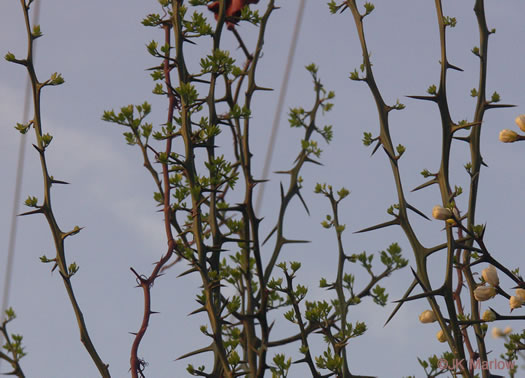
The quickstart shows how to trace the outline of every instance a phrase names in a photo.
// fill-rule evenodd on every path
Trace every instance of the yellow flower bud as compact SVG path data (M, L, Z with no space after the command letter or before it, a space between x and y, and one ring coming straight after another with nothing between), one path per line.
M525 132L525 114L521 114L523 115L519 115L515 120L516 123L520 129L521 130Z
M439 330L437 334L436 335L437 338L439 342L443 343L446 342L446 337L443 331L444 330Z
M503 331L504 335L507 335L511 333L512 332L512 328L508 326L509 327L506 327Z
M433 311L429 310L424 310L419 316L419 321L422 323L431 323L436 321L437 320Z
M435 205L432 211L432 215L434 219L441 220L446 220L452 217L452 213L450 209L442 207L443 206Z
M505 335L501 329L497 327L493 327L491 333L493 338L499 338L504 336Z
M518 287L515 291L517 297L523 302L525 302L525 289L519 288Z
M494 321L496 318L496 314L491 310L486 310L483 314L482 316L482 320L487 321Z
M492 298L496 295L496 289L492 286L478 286L474 291L474 296L477 301L484 301L488 300Z
M482 270L482 276L485 281L486 282L493 286L498 286L499 284L499 279L497 269L492 265L490 265L490 266Z
M502 142L507 143L511 143L516 141L520 138L519 137L517 133L513 131L508 129L504 129L503 131L502 129L499 135L499 140Z
M523 302L520 297L516 296L511 296L509 303L510 303L510 307L511 311L522 306Z

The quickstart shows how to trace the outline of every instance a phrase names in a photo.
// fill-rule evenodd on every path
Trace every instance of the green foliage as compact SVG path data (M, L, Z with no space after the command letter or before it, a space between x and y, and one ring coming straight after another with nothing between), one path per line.
M434 355L425 360L417 358L419 363L423 368L428 378L429 377L437 377L437 376L450 373L450 371L456 366L455 362L458 361L454 359L454 354L449 352L445 352L440 356Z
M288 376L288 372L292 364L292 359L290 358L286 359L286 356L283 354L276 354L273 359L273 361L275 365L275 367L271 367L270 369L272 373L272 377L286 377Z
M37 207L38 205L38 201L37 197L33 196L27 196L29 197L25 200L24 204L29 207Z
M186 83L181 83L180 86L175 89L178 94L181 98L183 102L184 105L189 106L193 105L196 100L197 100L198 96L197 90L196 89L192 84Z
M8 332L7 325L15 319L16 319L16 314L12 307L10 307L5 310L5 319L3 315L1 318L4 319L0 325L0 336L5 342L0 351L0 358L7 361L13 367L13 371L6 374L11 375L15 375L20 377L24 377L20 364L20 360L26 355L25 348L22 342L23 340L23 335ZM5 354L1 351L4 351L8 354Z
M39 38L39 37L43 36L43 33L41 32L40 25L34 25L32 31L32 38L35 39Z
M382 287L378 285L377 285L373 288L372 292L372 296L375 303L381 306L385 306L387 303L388 298L388 294L386 293L385 292L385 288Z
M456 18L454 17L445 16L444 18L443 16L443 22L445 26L452 27L452 28L456 26L457 22Z
M207 21L203 14L198 12L193 12L191 20L184 21L183 23L186 33L196 33L191 37L195 37L207 35L213 35L213 29L211 25Z
M261 22L261 17L259 14L258 10L253 10L248 7L244 7L243 9L242 7L240 19L241 21L245 21L255 26L259 26Z
M235 59L231 58L229 51L224 51L219 49L215 49L212 54L207 56L200 61L201 73L212 73L220 75L221 74L230 74L234 66Z
M496 91L492 94L490 102L492 103L496 103L500 101L500 96Z
M424 169L420 174L425 178L427 178L433 175L426 169Z
M380 256L381 262L390 270L395 270L400 269L408 265L408 260L403 258L402 257L402 250L398 243L392 243L387 249L386 251L381 251Z
M375 7L372 3L368 2L365 2L364 5L365 11L365 15L369 15L375 8Z
M16 60L15 55L13 53L9 52L4 56L4 57L6 61L13 62Z
M333 353L331 348L328 348L324 351L322 356L316 357L316 363L318 367L322 369L326 369L334 373L340 372L343 362L342 357L338 355Z
M17 123L15 127L15 129L19 131L22 134L26 134L28 130L29 131L31 124L25 124Z
M102 120L125 127L123 135L128 145L137 146L155 185L153 199L163 213L169 249L156 264L150 277L134 272L138 284L148 295L155 281L175 257L188 265L186 273L198 276L200 289L196 296L198 307L192 314L203 313L209 322L199 328L203 335L210 338L211 346L200 349L213 353L213 367L207 372L206 366L187 365L188 374L199 376L240 376L269 370L275 378L290 375L293 359L280 353L274 354L271 367L266 355L272 345L287 345L292 340L300 340L301 363L307 364L312 376L345 376L350 369L345 347L367 331L366 323L355 319L350 310L368 297L381 307L387 304L388 294L381 280L409 264L397 242L377 254L382 265L380 271L374 254L346 252L344 244L349 227L340 220L339 207L350 191L343 187L337 190L325 183L315 185L314 192L323 195L329 202L332 211L320 221L323 228L333 231L337 246L333 252L336 267L334 277L320 278L319 285L335 296L329 299L309 300L308 287L300 283L302 263L280 261L285 245L305 241L288 239L285 217L288 205L296 196L310 213L302 194L303 179L300 174L305 162L316 163L322 152L317 134L328 144L333 138L333 125L319 126L319 115L332 110L335 93L325 88L319 77L320 68L312 63L305 67L313 79L314 105L308 109L298 106L290 108L288 118L290 126L301 130L300 149L291 169L278 172L289 175L289 182L281 185L281 201L274 228L266 238L260 234L260 221L253 205L254 187L262 181L255 178L249 138L255 94L265 89L255 79L269 18L277 6L270 0L263 15L245 3L239 13L226 15L228 28L215 28L211 14L196 12L194 7L210 6L209 0L191 0L187 3L159 0L161 12L147 15L142 22L145 26L162 28L174 34L175 47L167 37L163 42L153 40L146 45L147 52L159 61L150 74L154 84L153 93L166 98L169 105L167 120L158 126L145 121L152 110L148 102L104 111ZM363 230L370 231L396 224L403 227L417 263L416 281L424 294L408 299L411 288L400 303L425 296L434 310L439 307L431 288L426 258L432 253L446 249L447 277L452 277L452 269L460 269L465 279L453 294L448 281L439 290L449 315L435 311L441 325L446 321L447 339L453 352L418 361L429 377L449 372L439 365L440 359L450 364L464 355L461 337L467 338L472 326L476 335L485 335L488 326L480 324L477 303L469 313L462 313L463 305L452 302L461 297L461 289L472 291L478 281L470 268L479 262L492 262L519 286L524 286L518 270L506 271L486 249L483 239L486 225L474 225L471 210L479 172L479 131L483 110L499 107L500 95L494 91L489 101L480 101L473 122L461 121L456 125L449 117L445 80L427 88L428 96L409 96L438 103L442 118L444 151L438 174L425 169L420 174L432 179L418 188L438 182L442 201L449 210L456 209L455 198L463 193L462 187L451 182L448 176L451 140L457 138L469 143L476 156L464 166L471 178L465 226L457 215L446 223L447 243L426 249L418 239L407 214L409 210L424 217L424 213L409 204L402 189L398 160L407 150L403 144L393 141L388 119L389 112L406 108L398 99L393 106L385 105L372 71L371 55L365 44L363 21L376 7L367 1L358 9L356 2L329 0L328 5L331 14L350 10L360 35L363 61L350 75L350 79L368 85L376 101L381 121L379 132L364 132L363 145L375 144L374 153L382 145L390 160L397 191L397 202L386 210L395 219ZM36 197L28 197L24 204L46 214L56 241L80 232L79 226L64 234L54 221L48 184L41 207ZM228 50L225 33L239 22L248 22L258 29L258 36L246 42L236 28L234 33L245 61ZM42 263L53 262L68 286L69 279L80 269L75 262L66 264L64 248L58 242L56 258L40 257ZM34 125L39 150L45 167L45 151L54 137L42 131L40 119L25 124L16 123L15 129L24 134ZM272 332L274 314L282 315L297 331L292 338L280 338ZM512 362L525 342L525 334L510 335L506 354L501 357ZM13 334L4 347L16 361L25 355L21 336ZM322 334L325 346L320 356L313 356L309 344L313 334ZM443 36L446 27L456 27L456 18L442 15L438 6L438 24ZM64 78L55 72L47 81L39 84L33 76L33 88L63 84ZM133 374L141 376L146 363L135 354L131 357ZM192 52L199 64L189 67L182 51L188 51L188 43L200 47ZM446 59L446 43L442 36L442 79L452 66ZM370 281L359 279L358 273L346 270L348 263L356 264L366 272ZM27 26L29 42L43 35L39 25ZM27 66L33 73L32 58L18 61L9 51L4 59ZM471 92L472 98L486 93L484 77ZM91 349L90 354L105 378L107 367ZM485 66L486 60L477 46L471 50ZM452 134L460 129L470 131L469 138ZM231 144L225 146L221 133L229 133ZM146 311L142 323L147 325L152 311ZM486 359L478 336L479 357ZM46 181L58 182L48 175L45 168L43 174ZM213 48L203 51L212 36ZM141 328L135 341L140 341L145 331ZM477 6L478 21L485 18ZM83 337L88 332L79 320ZM486 39L488 28L479 27ZM7 322L15 318L10 308ZM457 304L459 313L450 310Z
M55 86L63 84L65 82L63 78L60 73L55 72L55 73L52 74L50 78L46 83L49 85Z
M372 133L368 132L364 132L364 136L362 140L363 144L366 146L370 146L372 144L375 139L373 138L372 137Z
M342 12L345 8L345 4L346 3L342 2L339 4L337 4L335 0L330 0L328 3L328 5L330 13L334 14L341 10Z

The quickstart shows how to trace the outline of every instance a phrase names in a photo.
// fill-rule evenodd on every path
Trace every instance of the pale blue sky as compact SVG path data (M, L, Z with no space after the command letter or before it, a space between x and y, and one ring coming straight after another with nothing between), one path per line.
M142 312L142 296L128 267L148 273L165 248L162 220L152 199L153 186L148 173L141 166L139 151L126 145L119 128L100 121L103 110L148 100L153 104L155 122L164 122L165 100L150 94L153 84L145 68L158 64L144 49L151 39L161 40L161 32L140 25L142 16L157 11L156 1L71 2L51 0L42 1L40 24L45 37L38 40L37 71L41 80L55 71L63 73L65 85L43 91L43 127L56 137L48 153L50 173L73 184L54 189L54 205L59 224L67 229L78 224L87 228L66 243L69 259L81 266L73 282L93 339L114 377L128 376L131 333L138 329ZM307 218L298 201L292 204L286 225L290 237L311 239L313 243L284 251L282 259L304 261L298 280L310 287L310 300L327 296L318 286L319 277L335 277L336 252L334 235L319 225L330 206L311 191L316 182L328 182L339 188L342 184L353 192L342 205L341 217L347 228L344 239L347 253L378 252L397 240L412 264L414 259L400 228L358 235L351 232L389 219L385 210L397 200L388 161L380 150L373 158L361 142L363 131L378 132L377 113L367 86L348 80L348 74L361 64L361 55L351 14L330 15L324 1L308 0L285 108L312 105L311 80L303 67L314 61L326 88L336 91L335 108L319 122L334 125L334 140L321 157L324 167L306 166L304 198L310 205L311 216ZM386 101L392 104L399 98L408 108L391 116L393 141L408 147L400 165L406 190L422 184L421 169L438 170L441 133L437 106L403 97L423 93L430 84L437 84L440 60L434 1L401 0L394 2L376 2L376 10L366 20L366 33L377 80ZM525 111L525 77L524 72L525 2L486 2L488 26L498 31L490 38L488 92L499 91L503 102L517 104L515 109L489 111L484 118L482 142L483 156L490 168L482 170L477 223L487 223L487 245L500 260L514 269L522 262L524 239L523 164L525 160L523 143L504 145L497 140L500 128L516 129L514 118ZM20 218L11 303L19 316L10 329L23 334L28 356L22 360L26 375L41 378L97 377L96 370L80 342L74 317L59 276L37 260L39 256L54 254L49 231L43 217ZM367 301L350 311L350 321L366 321L370 331L349 344L351 372L386 377L423 376L415 356L424 358L447 349L434 338L439 326L419 324L417 317L427 306L423 301L406 305L386 328L382 327L394 304L381 308ZM208 342L197 329L206 319L186 316L197 307L194 298L198 277L175 278L186 267L179 264L153 287L153 309L158 311L141 346L140 355L148 361L147 377L185 377L187 361L197 366L202 358L174 362L179 355ZM0 276L3 272L12 203L19 135L12 127L21 121L26 74L23 68L0 60L0 154L2 179L0 183ZM472 2L458 2L444 1L445 14L456 17L459 25L448 32L450 62L466 71L449 73L449 93L453 119L472 119L475 102L468 94L477 85L478 59L469 50L479 43ZM299 1L278 1L281 8L272 15L259 75L259 85L279 89ZM255 172L261 172L278 92L257 94L251 135L255 154ZM0 53L25 54L25 34L19 2L4 2L0 16ZM289 168L297 153L301 134L288 128L284 114L271 171ZM36 153L28 147L22 197L41 196L42 179ZM442 223L412 219L422 241L429 246L443 240ZM266 189L263 230L270 229L277 210L279 175ZM440 199L436 187L408 195L408 201L428 215ZM468 160L467 145L454 143L453 184L467 186L467 177L462 167ZM408 268L384 281L392 301L400 297L412 280ZM274 337L296 333L283 319L274 331ZM436 283L444 266L441 257L433 258ZM490 304L506 314L508 302L497 298ZM501 343L488 338L489 348L498 347L492 357L501 352ZM202 51L195 47L187 55L198 60ZM223 47L235 49L234 39L226 37ZM254 29L243 25L239 33L250 35ZM360 278L359 268L347 267ZM508 288L513 284L503 280L502 286Z

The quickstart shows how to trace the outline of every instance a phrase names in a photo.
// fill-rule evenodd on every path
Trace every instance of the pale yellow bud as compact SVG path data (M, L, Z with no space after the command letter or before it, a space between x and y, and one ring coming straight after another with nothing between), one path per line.
M518 287L515 291L517 297L523 302L525 302L525 289L519 288Z
M437 334L436 335L437 338L439 342L443 343L446 342L446 337L444 332L442 331L444 330L439 330Z
M492 298L496 295L496 289L492 286L478 286L474 291L474 296L477 301L484 301L488 300Z
M449 224L453 226L456 226L456 219L459 220L460 218L460 216L458 210L454 207L451 211L451 216L445 221Z
M432 215L434 219L441 220L446 220L452 217L452 213L450 209L442 207L443 206L435 205L432 211Z
M520 129L521 130L525 132L525 114L521 114L523 115L519 115L515 120L516 123Z
M504 336L505 335L501 329L497 327L493 327L491 333L493 338L499 338Z
M493 286L498 286L499 284L499 279L497 269L492 265L490 265L490 266L482 270L482 276L485 281L486 282Z
M483 314L482 316L482 320L487 321L494 321L496 318L496 314L491 310L486 310Z
M519 136L518 135L517 133L513 131L508 129L504 129L503 131L502 129L499 135L499 140L502 142L507 143L511 143L517 141Z
M510 307L511 311L522 306L523 302L520 297L515 296L511 296L509 303L510 303Z
M419 321L422 323L431 323L436 321L437 320L433 311L429 310L424 310L419 316Z
M504 335L508 335L508 334L512 333L512 328L508 326L509 327L506 327L503 331Z
M457 225L456 224L456 221L452 218L450 218L446 220L447 223L453 226Z

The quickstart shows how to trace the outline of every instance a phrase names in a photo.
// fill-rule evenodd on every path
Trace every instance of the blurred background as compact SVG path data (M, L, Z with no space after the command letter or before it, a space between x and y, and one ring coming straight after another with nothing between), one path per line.
M146 69L160 63L148 54L145 47L151 40L162 41L162 31L140 25L145 14L160 12L156 1L125 0L77 2L46 0L41 3L40 24L44 36L37 40L37 75L42 81L54 72L61 72L66 84L44 90L42 98L43 129L55 137L47 153L50 174L73 185L53 187L53 205L60 226L66 230L78 225L86 229L66 242L68 259L81 267L72 281L95 345L114 377L128 376L130 343L141 322L143 298L129 267L147 275L166 248L162 217L153 200L154 183L142 165L139 149L127 146L121 134L126 130L101 121L102 111L148 101L154 106L151 120L156 125L165 122L167 99L152 94L153 83ZM335 279L337 262L336 234L319 226L330 209L328 201L312 192L317 181L352 191L340 208L341 221L347 225L344 239L346 254L383 251L393 242L398 242L412 265L412 252L400 227L353 235L354 231L391 219L385 209L398 201L387 157L381 150L370 158L371 149L362 145L363 132L379 133L378 119L372 96L364 83L349 81L349 73L360 66L362 57L351 12L331 16L325 2L307 0L284 109L299 106L310 108L314 99L312 79L303 67L313 62L319 66L319 76L327 89L336 91L334 110L319 117L319 125L333 125L334 139L328 146L319 139L324 167L307 165L303 171L303 195L312 215L307 216L299 201L291 203L284 232L291 239L309 239L311 243L287 248L281 255L281 261L300 260L303 264L296 281L309 287L308 301L334 295L319 288L319 278ZM424 182L421 170L437 171L440 160L441 128L437 106L404 97L424 94L431 84L438 84L440 56L437 21L433 1L404 0L393 2L377 2L375 11L365 20L365 30L376 80L388 105L400 100L407 108L390 116L393 142L407 148L400 165L406 192ZM489 167L481 171L477 223L487 223L486 244L493 254L511 269L523 262L524 242L524 145L499 143L498 134L502 128L517 129L513 118L525 112L524 37L525 2L516 0L486 3L487 23L498 32L490 37L487 93L499 92L503 103L516 104L516 108L486 112L482 128L482 155ZM23 336L28 355L21 362L27 376L43 378L95 377L99 374L82 346L73 313L58 273L39 261L39 255L54 256L50 232L43 216L20 217L9 304L19 316L8 329ZM350 310L349 321L366 321L368 332L348 344L352 373L384 377L423 376L418 360L448 350L435 339L440 326L419 324L418 315L428 307L425 301L407 303L385 328L384 322L412 280L409 267L381 282L389 294L389 304L383 309L368 299ZM186 364L200 365L208 361L207 355L178 361L180 355L210 343L198 330L207 320L203 315L187 316L198 307L194 297L201 282L197 276L176 277L188 267L181 262L156 282L151 295L155 314L138 354L148 362L146 377L187 377ZM278 1L279 8L271 17L258 74L258 85L275 88L274 92L256 92L251 133L255 173L261 175L299 1ZM0 274L3 280L11 218L20 134L12 127L22 121L26 75L24 68L0 60ZM456 17L459 24L447 32L449 61L465 70L448 72L449 103L454 121L473 118L475 103L469 91L478 85L479 59L469 51L480 42L472 2L443 1L444 15ZM4 1L0 15L0 51L25 57L26 37L20 3ZM299 151L302 132L288 127L286 110L281 116L271 171L288 170ZM27 151L21 198L42 197L42 180L37 152L29 147L35 138L33 132L26 134ZM271 174L261 210L263 235L272 229L279 207L279 179L286 187L287 177ZM451 183L468 189L468 177L463 167L469 160L468 145L458 142L453 145ZM441 222L413 217L412 221L422 243L430 247L445 240ZM437 186L407 195L408 201L430 217L432 207L441 202ZM273 338L281 338L298 332L282 317L273 330ZM430 261L437 286L444 269L443 254L435 254ZM242 53L230 32L221 44L243 63ZM254 45L255 27L243 23L237 28L250 47ZM197 63L206 53L206 46L188 47L187 58ZM493 359L503 352L503 341L486 338ZM363 286L368 282L366 272L352 264L347 269ZM508 314L508 301L496 297L489 306ZM283 351L297 359L299 344L283 350L270 351L270 355ZM321 354L323 344L317 335L314 353ZM304 368L296 367L289 376L304 376ZM466 209L466 193L458 201L459 210ZM508 289L514 285L502 278L501 287ZM263 12L265 1L253 7ZM524 327L518 322L509 325L518 330ZM10 371L4 361L1 372ZM273 245L267 244L267 257Z

